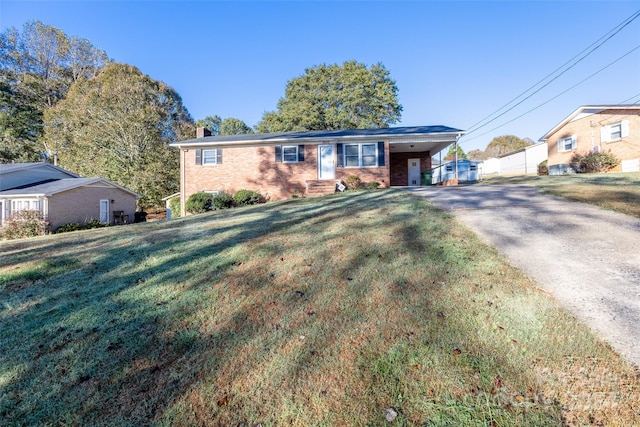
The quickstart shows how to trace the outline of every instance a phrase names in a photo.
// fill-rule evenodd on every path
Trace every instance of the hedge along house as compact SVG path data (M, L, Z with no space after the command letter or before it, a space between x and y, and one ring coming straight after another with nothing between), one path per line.
M185 203L189 196L198 192L217 192L224 191L231 194L240 189L254 190L271 199L284 199L296 194L303 195L335 191L336 183L351 175L356 175L364 182L378 182L382 187L420 185L420 174L431 169L431 156L455 142L464 132L460 130L444 126L421 126L413 127L291 132L282 133L211 136L207 129L199 128L195 139L177 142L170 145L180 148L180 187L181 207L184 211Z

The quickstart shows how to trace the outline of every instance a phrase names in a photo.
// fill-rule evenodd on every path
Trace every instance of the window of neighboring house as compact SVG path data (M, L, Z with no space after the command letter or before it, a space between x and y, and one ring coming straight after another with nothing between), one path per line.
M373 167L378 166L377 161L378 157L377 146L376 142L369 144L344 144L344 163L345 167Z
M601 142L608 142L617 141L621 139L629 136L629 120L622 120L622 121L605 126L601 127Z
M623 123L620 122L610 125L610 140L614 140L621 139L622 135L622 124Z
M472 171L476 171L477 169L477 165L470 165L470 170Z
M448 172L452 172L453 170L453 165L447 165L446 167L446 171Z
M563 152L570 151L576 148L576 137L574 136L570 136L568 137L560 138L557 144L557 148L559 152Z
M41 210L41 205L40 200L36 199L25 199L19 200L12 200L12 212L16 212L24 210Z

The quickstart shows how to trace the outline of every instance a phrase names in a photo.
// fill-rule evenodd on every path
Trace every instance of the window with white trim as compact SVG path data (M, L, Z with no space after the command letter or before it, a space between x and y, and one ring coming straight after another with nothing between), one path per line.
M576 137L575 135L567 137L561 138L560 138L557 143L557 148L558 152L563 152L570 151L576 148Z
M299 146L296 145L292 146L282 146L282 162L285 163L293 163L298 161L298 147Z
M376 143L366 143L364 144L344 144L344 163L345 167L373 167L377 166L377 160L378 156Z
M203 149L202 152L202 164L205 165L213 165L217 164L217 149Z
M622 135L622 122L619 122L614 124L610 125L610 140L612 140L621 139Z
M629 120L623 120L621 121L604 126L601 129L601 142L611 142L620 140L629 136Z
M212 148L208 149L195 149L195 165L218 165L222 164L222 148Z
M42 205L40 199L17 199L12 201L11 208L12 212L18 212L24 210L42 210Z
M276 145L275 148L275 161L278 163L295 163L304 161L304 145Z

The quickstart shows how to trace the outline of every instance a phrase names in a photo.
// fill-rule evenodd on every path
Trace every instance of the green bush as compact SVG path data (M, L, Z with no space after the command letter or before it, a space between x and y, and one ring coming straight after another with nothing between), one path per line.
M56 229L56 234L60 233L91 229L107 227L109 225L98 221L100 220L93 218L89 218L84 224L76 223L69 223L61 226Z
M596 153L592 152L585 154L574 154L571 160L571 165L574 170L579 173L607 172L619 164L620 164L620 160L616 158L610 151L606 153Z
M361 184L361 180L359 176L355 175L348 175L344 180L346 185L349 190L355 190L359 189Z
M175 197L169 200L169 208L171 209L171 213L172 217L180 217L181 215L180 202L180 197Z
M537 170L537 174L540 175L548 175L548 170L547 159L539 164L538 165Z
M368 190L375 190L379 188L381 184L378 182L369 182L365 184L365 188Z
M243 189L236 191L234 197L235 205L239 206L250 205L259 203L261 198L260 194L255 191Z
M57 228L55 232L58 233L62 233L75 231L82 230L83 226L79 223L68 223Z
M214 196L212 194L204 192L200 192L191 195L186 202L185 207L186 212L194 214L202 213L212 209Z
M232 207L234 202L234 198L229 194L225 192L219 192L213 199L213 204L216 209L227 209Z
M24 210L15 213L7 220L2 228L2 238L11 240L20 238L33 237L46 234L47 230L47 224L41 211L37 210Z

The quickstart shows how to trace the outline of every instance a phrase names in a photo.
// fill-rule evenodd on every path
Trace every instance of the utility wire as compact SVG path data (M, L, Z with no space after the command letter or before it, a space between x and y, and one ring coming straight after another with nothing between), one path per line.
M640 9L626 19L600 38L549 74L542 79L497 110L470 127L463 138L485 126L493 122L518 106L527 100L574 67L616 35L632 22L640 16ZM484 122L544 82L574 60L577 60L571 65L562 71L550 80L533 92L517 103L485 123ZM588 53L583 55L584 51Z
M494 131L530 113L554 100L598 74L624 58L640 48L640 44L634 48L620 57L615 60L604 67L593 73L579 82L542 103L520 115L514 118L479 135L474 136L471 140L478 138Z

